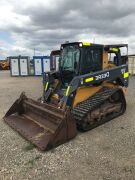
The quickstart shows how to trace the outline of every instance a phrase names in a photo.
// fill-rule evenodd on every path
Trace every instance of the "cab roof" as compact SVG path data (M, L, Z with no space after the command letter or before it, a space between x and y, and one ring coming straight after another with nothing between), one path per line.
M71 46L76 45L80 45L78 44L82 43L83 46L95 46L99 47L100 45L100 47L109 48L115 48L128 47L128 44L112 44L108 45L98 44L88 42L65 42L65 43L61 45L63 47L71 45Z
M128 47L128 44L113 44L111 45L105 45L105 47L110 48L115 48Z
M103 45L101 44L96 44L88 42L67 42L63 44L60 46L66 47L64 46L72 45L70 46L77 45L78 45L82 43L83 46L102 46L103 48Z

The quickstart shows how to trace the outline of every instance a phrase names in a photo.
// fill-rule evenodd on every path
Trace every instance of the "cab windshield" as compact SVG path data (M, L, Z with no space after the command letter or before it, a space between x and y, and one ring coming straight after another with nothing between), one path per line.
M80 54L80 50L74 46L67 46L66 48L65 46L62 52L61 63L61 67L62 71L65 71L66 70L74 72L78 69L79 65Z

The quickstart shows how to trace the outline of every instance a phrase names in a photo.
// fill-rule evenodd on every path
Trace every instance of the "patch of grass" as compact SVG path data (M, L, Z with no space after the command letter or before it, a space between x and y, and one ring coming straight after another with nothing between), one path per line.
M23 148L24 151L29 151L34 149L36 147L32 144L30 144Z
M124 166L123 171L132 173L133 172L133 168L131 167L125 167Z
M41 155L39 155L29 160L26 164L26 165L30 165L30 169L31 168L34 166L35 162L41 158Z

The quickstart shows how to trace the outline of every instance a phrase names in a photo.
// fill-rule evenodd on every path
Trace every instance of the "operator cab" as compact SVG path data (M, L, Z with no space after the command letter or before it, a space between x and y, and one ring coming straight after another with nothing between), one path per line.
M102 63L103 49L103 45L94 44L77 42L78 43L70 43L61 45L61 52L60 67L60 71L62 79L63 85L67 87L68 85L75 76L86 74L91 72L95 72L101 70L102 70Z
M66 90L73 78L79 76L92 73L95 72L100 71L124 64L121 55L121 47L126 47L126 45L106 45L94 44L83 42L74 42L76 43L72 43L62 44L61 47L60 51L61 53L60 58L59 71L55 74L56 73L53 74L53 78L58 80L58 87L56 82L56 85L55 92L53 96L51 97L51 101L54 102L55 101L59 103L60 99L62 99L66 92ZM112 56L113 53L114 57L113 55L113 61L109 62ZM54 87L51 88L54 89Z
M127 46L128 48L127 44L107 45L94 44L83 42L76 42L74 43L61 44L61 48L60 67L60 71L62 83L64 87L67 87L68 85L75 76L77 76L90 73L99 71L104 69L113 67L114 66L118 66L126 63L128 55L127 53L128 51ZM121 56L121 52L122 52L121 48L125 48L124 55L125 56Z

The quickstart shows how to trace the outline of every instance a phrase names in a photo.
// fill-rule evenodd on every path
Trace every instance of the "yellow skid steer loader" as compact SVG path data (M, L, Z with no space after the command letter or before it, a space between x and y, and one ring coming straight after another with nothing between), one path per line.
M126 109L125 93L128 86L128 73L127 56L121 56L121 49L124 48L128 51L128 45L126 44L108 45L92 44L84 42L76 42L63 44L61 46L60 64L59 71L44 73L43 78L43 95L39 102L26 97L24 93L22 93L19 99L18 98L5 115L4 119L6 123L35 145L41 150L47 150L57 146L73 138L77 135L77 130L87 131L123 114Z

